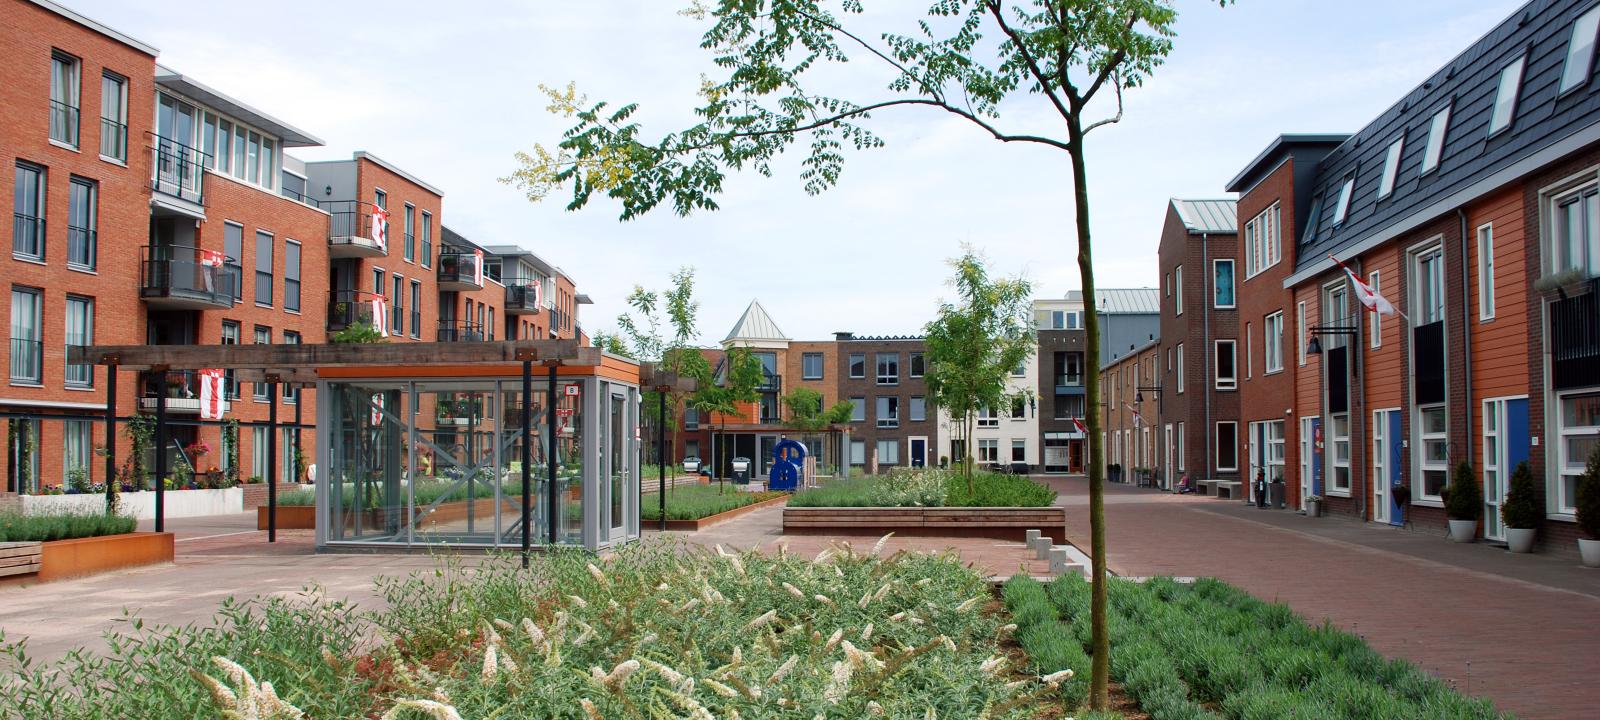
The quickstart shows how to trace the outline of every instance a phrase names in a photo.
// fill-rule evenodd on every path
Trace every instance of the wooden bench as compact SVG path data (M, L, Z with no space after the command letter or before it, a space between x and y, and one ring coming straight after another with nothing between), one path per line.
M0 577L36 573L41 569L43 551L41 542L0 542Z

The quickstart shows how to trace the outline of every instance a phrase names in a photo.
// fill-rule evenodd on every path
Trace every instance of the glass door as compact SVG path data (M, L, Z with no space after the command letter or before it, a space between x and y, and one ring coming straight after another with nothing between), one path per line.
M626 503L629 476L626 396L618 392L609 395L606 459L608 477L606 485L608 493L608 540L619 541L626 536Z
M1487 540L1504 540L1504 526L1500 511L1506 492L1506 486L1509 475L1506 468L1506 454L1504 430L1506 409L1506 400L1486 400L1483 404L1482 430L1483 434L1482 442L1483 454L1482 463L1484 510L1484 535Z

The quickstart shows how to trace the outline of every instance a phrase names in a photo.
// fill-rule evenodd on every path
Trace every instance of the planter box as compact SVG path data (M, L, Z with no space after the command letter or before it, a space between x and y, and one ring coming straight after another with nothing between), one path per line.
M783 514L783 529L786 534L844 534L881 535L892 531L900 535L925 536L984 537L1022 541L1028 529L1036 529L1056 543L1066 543L1066 508L1058 506L1033 508L1013 507L947 507L925 508L835 507L785 507Z
M174 558L174 535L169 533L137 532L117 535L33 543L38 549L37 572L12 578L24 582L42 582L96 574L131 567L172 562Z
M226 489L186 490L169 490L164 492L164 510L166 519L216 515L244 512L242 488L235 487ZM67 495L26 495L21 497L23 513L27 515L45 515L69 512L104 512L106 496L102 493ZM138 491L118 494L120 513L139 519L153 519L155 515L155 491Z
M277 530L296 529L310 530L315 529L316 511L315 506L290 506L278 505L277 510ZM263 505L257 507L257 530L268 530L268 522L269 508Z
M462 501L442 503L423 519L418 529L444 523L464 522L468 516L468 507L472 506L472 512L479 521L492 520L495 507L494 498L484 498L472 502ZM315 529L317 508L310 506L283 506L279 505L277 519L277 529ZM368 511L364 524L374 527L384 525L386 518L386 512L379 510ZM257 507L257 530L267 530L268 507ZM506 496L506 500L516 500L510 496Z
M240 487L243 492L243 507L245 511L258 507L266 505L268 498L268 485L264 483L243 484ZM276 489L280 496L287 492L313 488L315 486L290 483L280 483Z
M720 523L746 513L762 508L783 504L787 502L788 496L773 498L694 520L667 520L666 529L670 531L697 531ZM660 521L640 519L641 525L650 529L656 529L660 527Z

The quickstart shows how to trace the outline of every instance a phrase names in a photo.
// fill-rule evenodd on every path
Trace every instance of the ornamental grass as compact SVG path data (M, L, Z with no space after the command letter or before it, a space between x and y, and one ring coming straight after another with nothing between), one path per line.
M108 515L101 511L67 512L42 515L25 515L14 512L0 512L0 542L43 541L96 537L134 532L138 522L132 517L120 515Z
M666 515L668 520L695 520L787 495L779 491L750 492L711 485L691 485L669 489L666 494ZM640 510L642 521L659 521L661 517L660 495L657 491L641 494Z

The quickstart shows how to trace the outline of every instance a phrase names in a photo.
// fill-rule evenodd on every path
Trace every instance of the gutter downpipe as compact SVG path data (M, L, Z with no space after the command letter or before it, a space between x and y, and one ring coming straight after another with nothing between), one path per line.
M1463 381L1464 401L1464 416L1466 420L1467 458L1470 462L1472 452L1473 402L1471 380L1471 345L1470 330L1471 326L1469 297L1468 242L1467 236L1468 224L1466 213L1461 207L1457 207L1456 212L1458 218L1460 241L1462 288L1463 299L1462 306L1463 326L1462 324L1464 377Z
M1214 437L1212 433L1212 395L1215 391L1215 386L1211 378L1209 362L1213 352L1209 335L1209 323L1210 311L1213 307L1212 300L1207 291L1203 290L1202 306L1203 330L1203 342L1200 348L1203 360L1203 368L1202 385L1205 389L1205 426L1202 433L1206 440L1206 466L1208 479L1216 479L1216 472L1213 464L1215 456ZM1209 234L1202 232L1202 278L1210 263L1208 246ZM1183 288L1177 288L1180 294ZM1202 288L1207 284L1203 282Z

